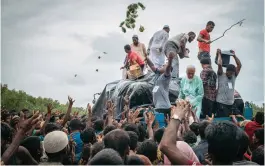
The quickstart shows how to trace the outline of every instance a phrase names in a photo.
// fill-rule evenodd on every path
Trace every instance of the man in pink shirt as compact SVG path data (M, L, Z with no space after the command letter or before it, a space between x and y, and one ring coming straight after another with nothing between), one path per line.
M122 68L121 66L121 69L127 68L125 67L133 65L137 64L141 67L142 71L143 71L145 64L143 59L135 52L131 51L131 46L129 45L125 45L124 47L125 51L127 54L126 61L125 59L125 64Z

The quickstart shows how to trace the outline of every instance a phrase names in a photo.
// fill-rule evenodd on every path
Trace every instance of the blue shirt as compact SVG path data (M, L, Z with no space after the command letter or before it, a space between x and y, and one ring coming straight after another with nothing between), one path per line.
M75 149L76 161L79 161L81 158L81 156L83 148L83 143L80 137L80 132L75 132L73 133L69 135L68 134L68 139L70 139L70 135L71 135L73 139L76 144Z

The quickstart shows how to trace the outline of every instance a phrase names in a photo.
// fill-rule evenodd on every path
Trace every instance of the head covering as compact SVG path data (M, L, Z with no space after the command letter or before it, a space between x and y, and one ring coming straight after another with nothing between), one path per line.
M182 151L182 153L185 153L183 154L187 156L187 158L188 158L192 161L199 163L198 157L196 155L193 150L186 142L182 141L178 141L177 140L176 147ZM164 156L164 165L171 165L171 163L166 156L165 154Z
M68 144L68 138L66 134L64 132L60 131L55 131L51 132L45 136L44 141L44 147L46 152L49 153L56 153L64 149Z
M138 40L138 35L133 35L132 39L133 38L137 38Z
M164 25L163 30L165 28L169 28L169 26L168 25Z

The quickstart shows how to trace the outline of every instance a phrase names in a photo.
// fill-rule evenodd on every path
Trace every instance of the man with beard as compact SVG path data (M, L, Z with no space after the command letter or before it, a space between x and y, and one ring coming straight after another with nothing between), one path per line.
M226 73L223 72L222 64L221 51L220 49L217 49L218 61L218 73L217 71L218 77L218 90L216 99L217 105L217 116L220 117L225 117L229 116L232 112L234 110L232 110L234 102L234 98L235 84L236 79L241 69L241 65L242 66L240 61L235 54L233 50L233 56L235 60L237 66L235 66L232 64L227 65Z
M192 110L195 111L197 118L200 118L201 108L202 103L202 99L204 95L203 85L202 81L199 77L195 75L195 67L191 65L189 66L188 66L186 71L187 77L182 78L180 85L180 91L178 99L183 99L189 101L192 107Z

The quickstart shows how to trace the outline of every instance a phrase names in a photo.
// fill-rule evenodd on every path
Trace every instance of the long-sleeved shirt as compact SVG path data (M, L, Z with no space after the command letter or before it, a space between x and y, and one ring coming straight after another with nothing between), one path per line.
M165 30L161 30L159 31L158 31L154 34L149 43L149 47L147 48L152 49L157 49L161 48L163 49L169 37L169 35Z
M211 67L206 67L208 68L204 68L201 73L200 76L203 83L204 91L204 97L212 101L215 101L216 99L217 91L216 87L217 79L217 75L213 70Z
M189 100L194 110L197 109L196 114L197 117L199 118L201 110L202 99L204 95L204 92L202 80L197 76L194 76L193 79L183 78L182 79L180 85L179 99L184 99Z

